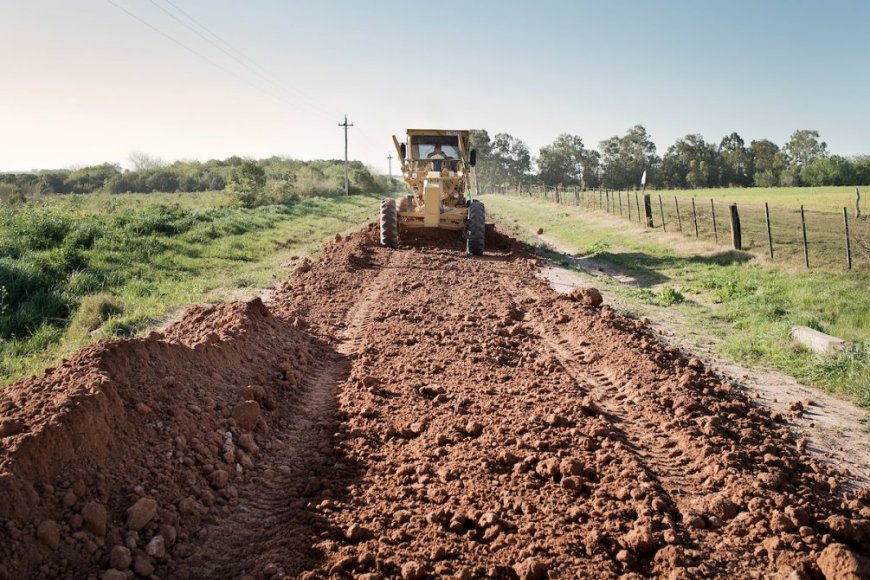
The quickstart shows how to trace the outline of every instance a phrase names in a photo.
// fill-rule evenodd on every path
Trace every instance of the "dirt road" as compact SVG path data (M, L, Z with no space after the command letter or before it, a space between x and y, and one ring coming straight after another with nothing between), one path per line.
M870 554L870 490L857 488L806 453L806 442L788 428L788 418L752 403L698 361L660 343L648 327L596 304L593 295L559 296L535 275L536 259L522 246L496 233L484 258L467 258L457 240L411 241L395 252L377 247L373 230L331 243L318 264L302 264L265 306L258 301L196 309L163 333L139 340L96 345L42 376L15 385L0 393L0 577L61 576L194 578L377 577L537 578L639 576L860 577Z

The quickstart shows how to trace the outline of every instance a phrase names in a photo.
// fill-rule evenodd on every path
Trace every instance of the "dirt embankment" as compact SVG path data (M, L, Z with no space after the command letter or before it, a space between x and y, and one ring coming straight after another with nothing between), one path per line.
M496 234L485 257L470 259L456 240L411 240L397 252L379 248L370 229L330 244L318 264L306 264L277 290L267 308L257 302L195 310L161 336L94 346L46 375L17 384L0 394L6 436L1 440L0 576L94 576L229 577L456 577L529 578L641 576L842 577L865 575L870 546L870 496L806 454L806 441L787 428L787 418L756 405L700 362L661 344L643 323L620 316L590 294L560 297L535 276L536 260L523 246Z

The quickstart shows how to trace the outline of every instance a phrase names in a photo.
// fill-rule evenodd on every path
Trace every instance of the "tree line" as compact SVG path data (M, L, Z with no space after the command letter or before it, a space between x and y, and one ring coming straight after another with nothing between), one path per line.
M870 156L845 157L830 154L827 144L821 140L818 131L803 129L795 131L782 147L767 139L753 140L748 144L736 131L717 142L707 142L700 134L690 134L677 140L660 158L648 132L642 125L636 125L623 134L601 141L597 149L588 148L580 136L565 133L541 148L535 158L523 141L503 132L491 137L486 130L471 131L472 144L478 151L477 177L482 187L537 182L553 184L624 189L639 186L643 173L647 172L647 183L666 188L870 185Z
M157 158L142 154L132 154L130 158L132 169L123 170L119 165L108 163L71 169L38 171L25 173L0 173L0 194L7 199L25 199L34 195L108 193L192 192L226 190L237 192L252 172L258 173L257 194L278 202L297 196L344 194L344 165L342 160L322 160L304 161L276 156L259 160L246 160L236 155L223 160L164 162ZM370 193L387 191L393 188L388 179L367 168L361 161L349 162L349 180L351 193ZM262 172L262 185L258 182Z

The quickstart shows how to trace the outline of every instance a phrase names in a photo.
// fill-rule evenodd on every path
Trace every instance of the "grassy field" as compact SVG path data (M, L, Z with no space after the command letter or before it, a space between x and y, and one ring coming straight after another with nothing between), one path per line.
M852 186L831 186L829 187L800 187L752 188L729 188L686 190L650 190L651 193L665 197L696 198L706 200L712 199L741 204L745 203L762 205L766 202L772 207L781 207L797 210L803 204L807 210L841 212L843 207L849 208L850 212L854 212L856 187ZM864 213L870 213L870 187L862 193L861 208Z
M615 216L535 199L491 195L482 197L490 214L502 223L525 233L543 227L547 238L592 259L592 264L611 270L628 282L617 281L616 277L596 276L594 283L622 297L635 312L674 324L682 337L714 349L740 362L777 369L809 383L870 407L870 291L870 272L823 272L771 266L742 253L728 252L714 245L639 227ZM848 340L852 346L841 356L818 358L789 341L791 325L805 325Z
M742 230L742 249L772 262L801 267L809 260L810 268L841 272L849 266L846 257L845 225L843 212L808 209L801 213L798 206L787 207L793 193L799 189L780 188L766 190L783 205L771 204L767 211L763 205L741 201L736 203ZM716 243L726 247L731 246L730 202L720 196L734 191L738 195L749 190L714 190L650 192L653 228L670 232L680 232L687 237ZM581 205L587 210L615 215L632 222L643 221L643 196L638 192L564 191L560 195L550 192L545 198L565 206ZM870 220L866 211L859 220L852 209L847 210L850 240L851 268L870 271ZM803 223L806 227L807 257L804 252ZM694 198L691 193L708 196ZM536 198L543 199L542 195L536 192Z
M379 201L374 197L306 198L293 204L247 209L226 206L222 193L192 193L188 194L154 194L55 196L36 203L1 208L0 217L0 385L37 371L83 345L103 337L133 335L158 323L174 310L195 303L254 294L274 284L286 274L286 263L292 254L315 254L322 243L337 233L351 230L375 217Z

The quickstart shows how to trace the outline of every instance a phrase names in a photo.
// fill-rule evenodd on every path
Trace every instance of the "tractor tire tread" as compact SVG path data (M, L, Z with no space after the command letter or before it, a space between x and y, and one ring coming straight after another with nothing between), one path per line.
M467 243L467 252L472 255L479 255L483 254L485 247L486 226L485 209L483 202L472 200L469 205L468 212L466 237Z
M380 237L380 244L387 247L396 248L399 244L399 236L398 213L396 205L396 200L393 198L386 198L381 201L379 215Z

